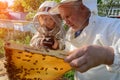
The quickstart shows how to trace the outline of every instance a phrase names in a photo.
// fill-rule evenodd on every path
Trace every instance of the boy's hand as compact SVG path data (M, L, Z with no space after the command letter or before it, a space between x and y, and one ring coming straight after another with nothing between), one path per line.
M59 49L59 43L57 39L55 37L54 42L54 43L52 47L52 48L56 50L57 49Z
M45 36L45 37L42 43L43 45L44 46L49 48L50 49L54 49L52 47L54 44L55 43L54 38L53 36Z

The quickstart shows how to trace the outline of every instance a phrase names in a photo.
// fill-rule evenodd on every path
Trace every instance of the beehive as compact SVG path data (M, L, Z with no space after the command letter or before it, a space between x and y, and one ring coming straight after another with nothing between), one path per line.
M66 72L70 70L71 68L68 63L65 63L63 59L66 56L62 54L62 51L49 51L49 53L45 52L43 51L45 50L39 50L31 48L33 47L22 45L10 43L6 43L4 47L5 49L6 63L6 67L9 79L10 80L56 80L60 77Z

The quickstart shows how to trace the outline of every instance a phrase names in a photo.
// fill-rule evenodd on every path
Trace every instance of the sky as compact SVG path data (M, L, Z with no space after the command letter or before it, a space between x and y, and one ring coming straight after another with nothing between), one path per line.
M0 0L1 1L5 2L4 1L8 2L8 6L11 6L12 5L14 0Z

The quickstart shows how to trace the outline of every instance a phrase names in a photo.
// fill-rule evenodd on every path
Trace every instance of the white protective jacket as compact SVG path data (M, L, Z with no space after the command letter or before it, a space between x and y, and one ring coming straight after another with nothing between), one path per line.
M69 31L67 33L66 40L67 38L66 46L66 50L70 51L80 47L84 45L89 45L94 44L102 46L110 46L114 48L115 57L114 58L114 64L110 65L111 66L105 65L101 65L97 67L91 69L84 73L76 72L75 75L75 80L120 80L120 21L119 19L115 19L104 17L100 17L96 15L91 15L90 19L89 24L82 32L77 38L74 38L74 33L70 27Z
M39 10L43 8L44 8L46 9L42 11L38 11L34 17L33 20L34 24L34 28L35 27L37 31L33 37L32 38L30 42L30 46L35 47L39 49L41 49L43 46L40 45L40 43L43 39L44 41L45 35L46 34L51 36L55 36L53 37L56 38L59 43L59 48L60 50L64 49L65 43L64 43L66 31L65 30L63 27L61 18L57 15L59 14L51 14L47 11L50 11L48 10L55 6L58 4L54 1L46 1L40 5ZM42 26L39 21L39 16L42 15L46 15L50 17L51 17L51 18L55 23L56 24L52 30L48 31L45 26Z

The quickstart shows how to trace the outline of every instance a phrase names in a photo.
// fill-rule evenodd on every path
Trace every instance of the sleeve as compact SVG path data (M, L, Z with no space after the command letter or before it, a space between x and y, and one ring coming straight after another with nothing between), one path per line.
M43 37L38 31L32 38L30 42L30 46L37 48L41 48L41 47L40 43L43 38Z
M111 46L114 50L114 61L112 65L107 65L107 70L111 71L112 72L119 72L120 74L120 24L119 24L116 29L115 28L113 35L114 33L112 40L112 46ZM114 25L114 27L115 27L115 26Z
M114 49L114 61L112 65L107 65L107 69L112 72L119 72L120 73L120 36L119 37L118 41L116 41L116 44L112 46L111 47ZM120 34L119 34L120 35Z
M59 45L59 49L61 50L65 49L65 42L66 32L64 28L63 27L64 26L60 26L62 27L59 32L56 34L56 38L58 39Z
M59 48L60 50L64 50L65 48L65 44L64 40L60 40L58 41L59 43Z

